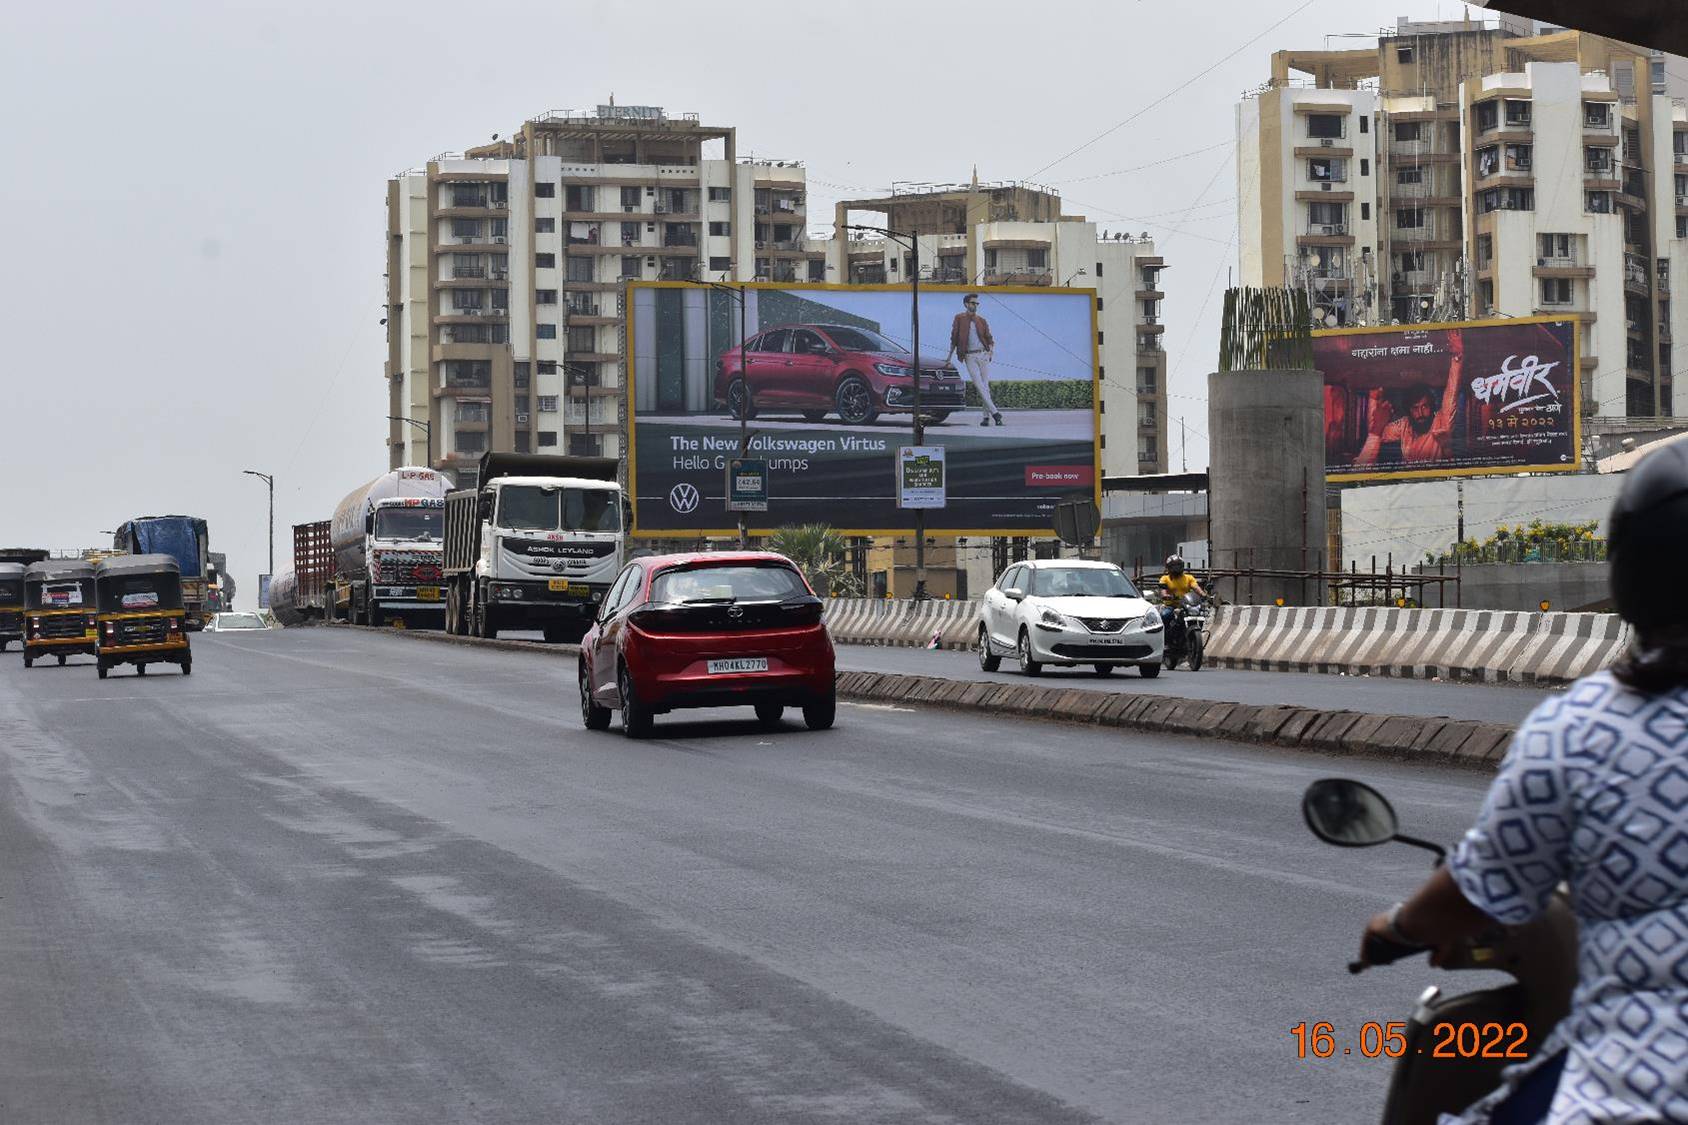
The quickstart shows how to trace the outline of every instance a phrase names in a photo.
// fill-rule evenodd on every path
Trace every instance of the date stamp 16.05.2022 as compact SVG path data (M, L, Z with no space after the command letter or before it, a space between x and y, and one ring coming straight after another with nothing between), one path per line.
M1518 1060L1527 1058L1528 1028L1521 1022L1506 1023L1442 1022L1431 1027L1430 1044L1410 1048L1404 1021L1365 1022L1351 1039L1339 1032L1332 1022L1309 1023L1305 1021L1290 1028L1298 1059L1359 1055L1368 1058L1400 1058L1410 1051L1438 1058L1484 1058Z

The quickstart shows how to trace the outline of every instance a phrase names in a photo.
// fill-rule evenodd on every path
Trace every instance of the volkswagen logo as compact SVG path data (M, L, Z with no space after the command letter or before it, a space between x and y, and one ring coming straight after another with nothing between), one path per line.
M677 513L686 514L696 509L700 499L700 495L696 487L688 483L680 483L672 487L668 497L671 508Z

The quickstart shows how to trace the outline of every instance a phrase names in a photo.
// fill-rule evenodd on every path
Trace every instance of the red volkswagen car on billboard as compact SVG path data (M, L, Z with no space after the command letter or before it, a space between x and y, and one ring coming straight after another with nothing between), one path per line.
M788 324L761 332L746 342L743 373L739 346L723 351L716 362L715 398L736 420L745 409L747 384L749 415L795 413L814 423L833 413L847 425L869 425L881 414L913 414L912 354L907 348L865 327L830 324ZM929 354L922 357L921 409L929 422L939 423L965 405L965 385L958 371L943 359Z

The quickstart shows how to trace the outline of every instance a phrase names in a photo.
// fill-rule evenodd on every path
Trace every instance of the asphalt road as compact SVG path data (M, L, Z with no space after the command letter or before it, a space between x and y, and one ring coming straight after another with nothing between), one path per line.
M1183 668L1146 681L1134 670L1121 670L1103 678L1088 665L1073 669L1047 667L1036 681L1026 679L1011 656L1004 657L998 673L983 673L974 653L916 648L839 645L838 667L1009 683L1031 682L1083 689L1157 694L1250 704L1277 704L1389 714L1518 723L1551 692L1521 685L1490 685L1375 677L1233 670L1207 666L1194 674Z
M1418 961L1352 978L1343 969L1365 914L1405 894L1429 869L1413 849L1337 850L1316 843L1299 823L1297 795L1310 779L1335 773L1367 778L1397 799L1406 831L1448 841L1476 812L1483 780L1470 774L921 709L844 705L835 731L760 730L743 710L662 719L648 743L579 729L570 661L351 630L304 629L195 638L195 674L119 672L102 683L85 661L24 671L14 653L0 659L0 1121L21 1123L440 1122L1331 1122L1373 1118L1388 1075L1383 1059L1297 1060L1291 1026L1327 1019L1347 1038L1365 1021L1403 1018L1425 983L1453 983Z

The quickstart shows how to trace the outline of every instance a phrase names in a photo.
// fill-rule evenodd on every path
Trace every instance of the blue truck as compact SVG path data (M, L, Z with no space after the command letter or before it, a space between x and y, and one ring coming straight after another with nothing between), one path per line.
M131 554L164 554L174 559L180 568L182 596L188 628L193 631L202 628L209 618L207 575L209 563L207 522L201 518L182 515L136 517L121 524L114 534L114 550Z

